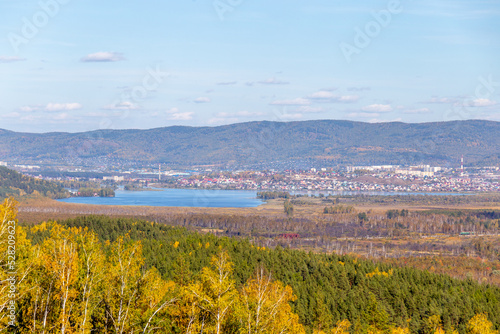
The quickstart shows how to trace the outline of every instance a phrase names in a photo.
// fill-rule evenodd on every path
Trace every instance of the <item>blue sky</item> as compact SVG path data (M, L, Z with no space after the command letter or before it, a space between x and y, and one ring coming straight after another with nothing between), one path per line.
M415 1L407 0L369 1L335 0L287 1L235 0L134 1L56 0L24 1L0 0L0 128L18 131L37 132L62 131L73 132L100 129L149 128L174 125L211 126L259 120L288 121L319 119L343 119L371 122L421 122L472 119L500 120L500 1Z

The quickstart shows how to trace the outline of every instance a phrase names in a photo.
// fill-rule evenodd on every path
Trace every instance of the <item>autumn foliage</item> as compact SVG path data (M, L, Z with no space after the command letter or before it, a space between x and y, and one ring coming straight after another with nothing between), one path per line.
M138 333L264 333L306 333L288 303L295 298L290 287L258 275L238 291L232 276L232 264L226 252L222 251L212 259L210 267L204 268L198 278L186 285L165 281L154 267L145 270L141 242L132 240L126 236L111 242L100 243L94 232L80 228L67 228L55 223L43 223L32 228L32 232L46 232L48 237L36 245L24 238L25 232L22 227L17 226L18 244L19 292L16 297L18 312L16 330L25 333ZM7 199L1 207L2 228L5 222L15 218L15 202ZM2 317L1 324L4 331L13 330ZM5 289L1 291L2 306L6 303Z
M160 262L157 268L149 263L144 253L151 251L152 244L146 244L131 237L128 231L109 240L102 240L94 230L79 226L66 226L53 221L30 227L16 226L16 241L17 291L15 295L16 309L16 327L9 326L5 311L9 298L5 284L0 291L0 328L3 332L34 333L230 333L241 334L266 333L315 333L319 334L376 333L410 334L409 326L391 324L389 312L372 293L366 296L366 306L361 312L364 319L342 319L332 323L332 314L338 311L321 303L324 296L322 291L300 291L301 298L317 293L315 306L317 313L313 328L305 326L298 313L298 296L290 286L275 279L263 264L233 263L228 250L206 241L192 239L190 247L199 251L214 250L210 260L199 272L192 272L183 256L176 257L174 275L166 276ZM5 282L7 273L6 264L7 245L6 240L7 223L16 218L16 202L9 198L0 207L0 238L1 281ZM485 313L479 313L467 322L467 333L497 333ZM359 274L365 285L372 281L382 283L395 277L396 273L389 269L377 267ZM449 326L445 327L439 316L428 315L425 333L457 333ZM254 273L242 281L236 266L247 266ZM167 247L176 253L185 244L177 240L166 246L157 241L159 247ZM352 284L347 277L345 282L325 282L324 290L335 283L346 288ZM261 246L258 251L267 256L271 252ZM344 268L345 262L338 262L338 268ZM362 271L358 263L354 261L355 269ZM153 229L155 225L148 222L148 229Z

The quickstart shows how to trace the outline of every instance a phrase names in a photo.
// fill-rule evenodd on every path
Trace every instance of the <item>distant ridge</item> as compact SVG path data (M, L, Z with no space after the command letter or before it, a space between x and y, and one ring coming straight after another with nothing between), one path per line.
M176 126L143 130L101 130L79 133L69 133L57 132L40 134L22 133L0 130L0 160L40 163L44 162L85 164L89 165L110 164L127 161L142 163L165 163L175 166L211 165L240 166L302 160L332 165L357 164L430 164L446 166L457 166L463 153L467 165L498 165L500 161L500 122L476 120L423 123L368 123L339 120L317 120L315 121L285 122L260 121L212 127L198 127Z

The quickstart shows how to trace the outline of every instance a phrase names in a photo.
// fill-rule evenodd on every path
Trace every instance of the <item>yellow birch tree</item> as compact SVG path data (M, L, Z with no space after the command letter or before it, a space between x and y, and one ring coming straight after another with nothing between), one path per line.
M122 333L134 331L133 320L137 319L138 315L138 310L134 307L138 298L139 286L142 277L141 268L144 262L142 255L142 246L140 242L132 242L128 237L119 237L111 246L111 253L109 258L108 269L106 277L106 293L105 297L106 307L106 312L111 321L115 333Z
M157 269L153 267L146 272L145 276L142 280L139 292L139 296L137 306L141 311L141 321L142 333L148 333L153 330L162 328L167 316L167 308L174 303L178 299L175 295L176 287L174 281L166 282L162 279L160 274Z
M80 265L79 282L78 286L80 299L76 309L77 315L75 317L76 327L76 331L83 334L91 332L91 325L90 320L97 306L103 298L104 270L106 266L106 260L100 243L96 234L91 231L78 229L80 230L74 231L77 233L76 237L79 253L79 261Z
M467 325L467 333L470 334L498 334L498 331L494 330L493 325L488 319L487 314L483 313L475 315L472 319L470 319Z
M262 266L257 271L254 278L250 279L243 288L241 293L242 313L242 318L241 322L245 325L241 328L240 333L250 334L263 333L305 333L304 329L298 322L298 316L292 312L289 302L295 300L292 289L288 286L285 287L281 282L272 280L271 274L267 274Z
M331 330L331 334L347 334L349 333L349 329L351 325L351 323L346 319L342 320L340 320L336 323L336 327Z
M198 309L197 313L192 313L191 320L189 324L189 331L199 330L205 333L212 333L219 334L224 333L224 326L229 314L232 312L237 297L237 293L234 281L231 277L232 271L232 264L227 253L224 251L211 258L211 264L212 268L203 267L200 277L200 281L190 284L187 288L189 294L193 297L192 310Z

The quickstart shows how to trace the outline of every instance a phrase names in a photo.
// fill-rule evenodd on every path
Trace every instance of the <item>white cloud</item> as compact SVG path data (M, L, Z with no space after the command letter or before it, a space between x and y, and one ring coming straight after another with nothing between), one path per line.
M289 82L279 80L273 77L274 78L269 78L265 80L259 81L257 82L260 84L277 85L282 85L289 84Z
M41 117L40 115L36 115L31 114L24 116L19 119L23 121L28 121L30 122L39 120Z
M3 115L1 115L1 117L6 118L17 118L21 117L21 114L17 112L13 112Z
M280 100L274 101L269 104L273 105L308 105L312 103L307 99L301 98L295 98L297 99L285 100Z
M125 60L122 53L112 52L99 52L95 53L89 54L81 59L82 62L115 62Z
M359 96L355 95L348 95L344 96L340 96L336 98L337 102L346 103L352 103L357 102L360 98Z
M239 112L232 113L222 112L217 113L216 116L218 118L226 118L245 117L250 117L261 116L265 114L261 112L259 112L239 111Z
M363 87L350 87L346 89L349 91L354 91L356 92L367 91L371 90L371 88L366 86L361 86Z
M211 102L211 99L207 97L199 97L194 100L193 101L193 102L198 103L207 103Z
M177 112L173 113L170 113L169 120L192 120L193 118L194 112Z
M295 112L304 113L320 113L325 111L324 109L320 107L304 106L300 106L294 109Z
M390 112L393 110L391 106L390 105L378 104L374 104L363 107L362 109L364 112L375 113L381 113Z
M30 112L43 110L43 107L41 106L22 106L24 107L20 107L19 109L24 112Z
M138 105L128 101L123 101L125 102L121 102L106 106L102 109L109 110L135 110L139 108Z
M90 117L106 117L110 116L106 113L102 112L88 112L90 113L85 113L85 116Z
M484 98L480 98L472 100L469 105L473 107L485 107L492 106L497 104L497 102L489 99Z
M217 85L234 85L238 83L235 81L229 81L227 82L218 82Z
M404 110L403 113L406 114L424 114L431 113L431 110L428 108L420 108L418 109L412 109Z
M425 103L430 103L441 104L452 103L456 102L456 99L449 98L445 97L441 98L437 97L432 97L431 99L424 102Z
M306 97L308 98L319 102L330 103L352 103L357 102L360 98L359 96L355 95L350 95L340 96L335 94L330 91L325 90L321 90L310 95Z
M336 97L331 91L327 91L323 90L324 91L319 91L312 94L308 96L308 98L315 99L331 99L335 97Z
M69 114L67 113L61 113L56 115L51 119L56 120L65 120L69 118Z
M20 61L24 61L27 59L16 56L0 56L0 63L7 63Z
M179 112L179 109L174 107L166 111L166 112L169 116L168 117L169 120L189 120L193 119L194 112Z
M79 103L48 103L47 105L25 106L21 107L20 110L24 112L44 111L49 112L67 111L78 110L82 108L83 106Z
M166 111L167 114L171 114L178 113L179 111L179 109L175 107L173 108L172 108Z
M45 107L45 111L65 111L78 110L82 108L82 105L79 103L50 103Z

